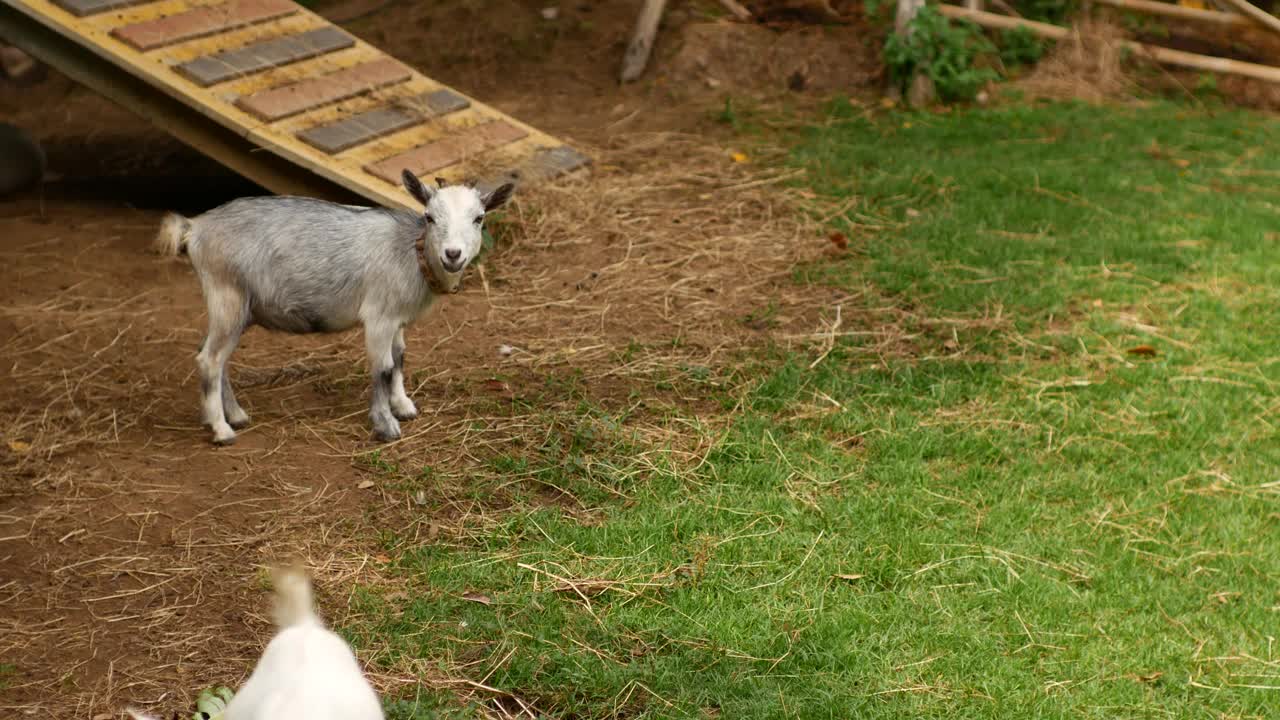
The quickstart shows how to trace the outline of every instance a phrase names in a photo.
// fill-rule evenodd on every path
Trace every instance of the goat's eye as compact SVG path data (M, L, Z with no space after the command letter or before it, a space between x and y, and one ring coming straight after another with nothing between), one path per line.
M484 218L483 214L482 216L477 216L474 220L474 224L479 225L481 224Z
M426 215L425 216L425 221L429 224L433 224L435 223L435 219L432 215L428 214Z

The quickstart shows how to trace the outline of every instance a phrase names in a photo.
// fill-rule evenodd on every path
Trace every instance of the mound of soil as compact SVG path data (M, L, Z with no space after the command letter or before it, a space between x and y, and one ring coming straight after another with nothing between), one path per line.
M848 26L829 27L797 25L783 33L760 25L720 22L691 24L685 28L678 49L665 66L665 72L672 78L674 90L693 96L720 93L732 93L766 97L792 92L827 94L838 92L861 92L875 86L883 76L880 60L881 43L873 35Z

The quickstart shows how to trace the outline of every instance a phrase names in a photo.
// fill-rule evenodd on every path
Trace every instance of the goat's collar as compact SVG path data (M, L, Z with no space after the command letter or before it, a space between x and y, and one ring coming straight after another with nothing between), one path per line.
M437 295L445 295L450 293L438 279L429 264L426 253L426 231L424 231L415 242L417 261L422 275L430 290Z

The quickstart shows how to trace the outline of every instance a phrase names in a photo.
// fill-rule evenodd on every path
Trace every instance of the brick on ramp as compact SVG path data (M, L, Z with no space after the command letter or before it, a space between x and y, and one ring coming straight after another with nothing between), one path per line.
M398 184L403 167L429 180L477 178L487 185L508 180L535 181L578 170L590 160L559 140L428 77L289 0L0 0L0 33L28 52L141 114L192 145L277 192L302 192L332 184L377 203L414 208L415 202Z

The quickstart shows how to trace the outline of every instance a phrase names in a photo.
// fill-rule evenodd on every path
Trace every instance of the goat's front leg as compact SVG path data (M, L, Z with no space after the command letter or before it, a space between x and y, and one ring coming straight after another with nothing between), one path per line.
M399 420L404 421L417 417L418 411L411 399L407 396L404 385L404 361L405 343L403 326L396 331L392 346L393 373L390 400L391 413Z
M393 394L393 379L395 374L393 356L393 344L397 330L396 324L379 321L365 324L365 335L369 366L372 379L370 417L375 436L381 441L391 441L402 437L398 421L391 411L390 400Z

